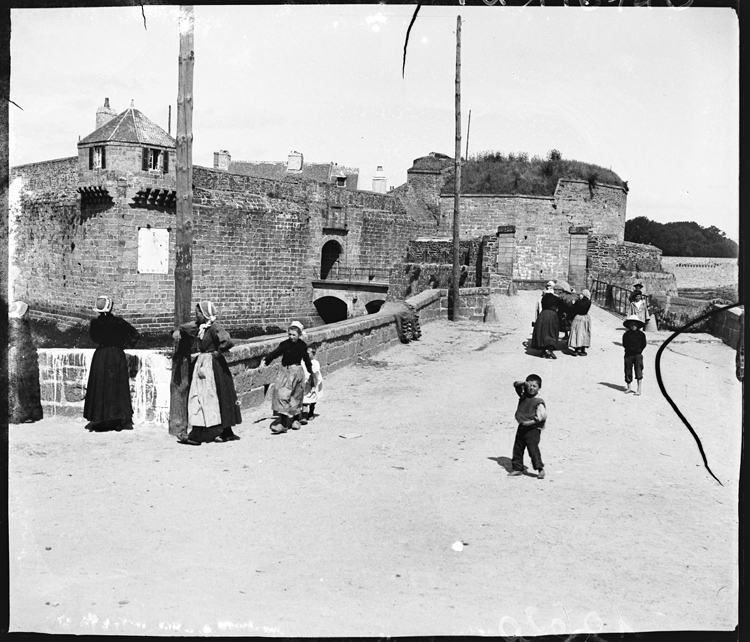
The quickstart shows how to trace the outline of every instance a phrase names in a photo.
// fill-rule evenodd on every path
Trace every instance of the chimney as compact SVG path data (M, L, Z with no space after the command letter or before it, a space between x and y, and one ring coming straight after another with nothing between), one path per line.
M117 115L115 111L110 106L109 102L109 98L105 98L104 105L98 108L96 114L96 129L98 129L108 122Z
M377 166L377 170L373 177L372 185L372 191L380 193L386 193L387 189L387 181L382 166Z
M226 150L221 150L218 152L214 152L214 169L224 170L225 171L229 170L229 166L231 161L231 157L230 153Z
M303 163L303 154L295 151L289 153L287 167L287 171L301 172Z

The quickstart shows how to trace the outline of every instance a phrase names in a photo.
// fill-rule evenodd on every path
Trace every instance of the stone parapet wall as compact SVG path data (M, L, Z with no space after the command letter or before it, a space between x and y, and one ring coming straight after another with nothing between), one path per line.
M65 158L11 167L11 182L16 179L21 178L25 189L33 192L50 190L55 192L61 190L67 193L74 189L77 181L78 173L78 156Z
M400 343L393 314L383 312L308 329L307 343L320 343L317 357L325 374L354 363L357 359L367 357ZM94 349L39 349L41 393L45 415L82 416L89 369ZM164 351L144 350L126 350L131 379L131 394L133 401L135 424L146 423L167 427L169 412L171 361ZM264 404L269 397L279 366L277 361L261 371L257 369L261 359L285 338L284 333L273 336L240 341L226 355L242 407L249 408ZM447 290L432 289L407 299L419 313L421 325L448 317ZM461 290L460 319L482 320L489 297L489 288L467 288Z
M661 262L665 270L675 274L678 289L709 289L738 284L739 273L738 260L734 258L682 257L670 257L662 257Z
M725 310L712 317L709 327L712 335L722 339L723 342L731 347L736 349L740 338L740 324L739 320L741 315L744 310L744 306Z
M662 251L653 246L628 242L622 242L615 236L607 236L591 234L588 240L588 266L590 271L614 271L619 270L635 272L663 272Z

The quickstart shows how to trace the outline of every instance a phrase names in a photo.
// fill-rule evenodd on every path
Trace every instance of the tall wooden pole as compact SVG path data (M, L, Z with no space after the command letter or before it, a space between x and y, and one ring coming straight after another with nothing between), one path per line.
M455 321L459 318L460 301L459 294L460 266L460 200L461 178L461 129L460 84L461 58L460 54L461 42L461 17L460 14L457 18L456 41L456 65L455 88L455 182L453 228L453 273L449 297L449 319Z
M194 56L194 21L193 6L179 6L179 55L176 142L176 178L177 184L176 217L175 303L174 316L176 325L187 322L191 314L192 267L192 226L193 216L192 171L192 146L193 78Z
M192 6L179 6L179 52L176 139L176 237L174 320L177 327L191 318L192 275L192 231L193 211L192 176L192 138L194 39L194 15ZM186 440L189 427L187 412L189 387L190 341L177 339L174 344L170 391L169 433Z

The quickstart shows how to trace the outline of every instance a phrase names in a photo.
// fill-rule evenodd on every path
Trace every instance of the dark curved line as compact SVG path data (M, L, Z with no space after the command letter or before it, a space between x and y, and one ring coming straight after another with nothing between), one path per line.
M709 466L700 439L690 424L673 401L666 391L662 381L660 365L661 355L671 341L690 327L701 321L717 314L720 312L742 305L741 303L735 303L730 305L717 308L696 318L680 328L671 335L660 347L657 352L655 359L655 370L657 382L661 392L672 408L689 430L693 436L698 446L705 468L718 483L723 486L720 480L714 475Z
M405 39L404 48L402 67L402 80L405 74L405 69L406 55L409 38L410 32L415 21L418 13L421 7L421 4L418 4L413 15L407 30Z

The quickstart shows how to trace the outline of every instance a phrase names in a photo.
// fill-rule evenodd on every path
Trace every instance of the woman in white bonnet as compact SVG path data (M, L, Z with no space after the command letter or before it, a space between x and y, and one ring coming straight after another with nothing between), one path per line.
M177 440L184 444L197 445L206 442L227 442L241 439L233 432L232 427L241 423L241 413L231 372L224 355L233 345L230 335L217 321L218 313L216 307L211 301L203 300L196 305L195 321L184 324L175 332L175 339L193 340L192 351L198 350L199 354L192 368L188 397L187 420L191 432L184 431Z
M272 410L278 417L278 425L272 424L271 429L274 434L286 433L289 429L297 430L301 427L300 416L302 410L306 377L301 364L304 363L309 375L313 375L313 368L304 337L306 336L303 325L298 321L292 321L288 329L288 338L281 342L278 347L267 355L261 362L261 367L265 367L281 355L281 366L272 392Z
M573 305L573 311L575 315L570 328L568 343L568 347L573 350L573 356L587 356L586 350L591 344L591 320L588 313L591 306L591 294L588 289L584 289L581 293L578 299Z

